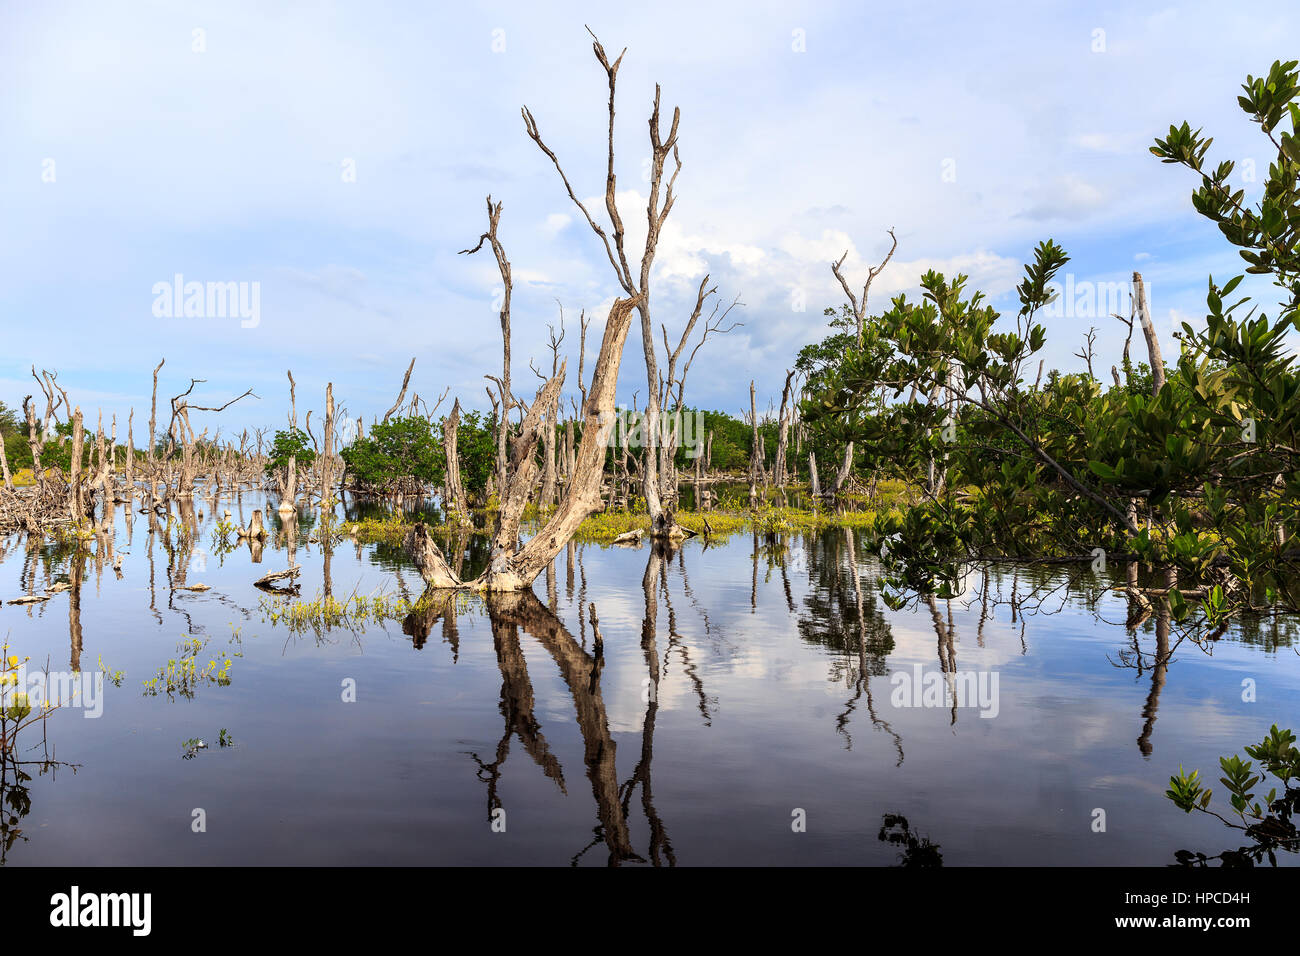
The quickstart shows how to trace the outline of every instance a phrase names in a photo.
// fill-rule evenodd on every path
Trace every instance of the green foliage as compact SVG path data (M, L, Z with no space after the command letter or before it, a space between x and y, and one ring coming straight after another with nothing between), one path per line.
M1292 820L1300 804L1300 790L1290 784L1292 780L1300 780L1300 750L1295 745L1297 736L1290 730L1280 730L1275 723L1260 744L1243 748L1251 761L1235 755L1220 757L1221 783L1226 790L1232 810L1239 823L1233 823L1211 809L1212 791L1203 786L1197 769L1187 774L1181 766L1177 775L1171 777L1166 796L1187 814L1195 810L1216 816L1230 826L1243 831L1254 841L1252 845L1217 855L1227 865L1250 865L1266 856L1276 865L1275 850L1294 852L1300 848L1300 834ZM1204 865L1210 858L1203 854L1183 850L1176 854L1181 863ZM1283 787L1280 796L1277 786L1271 786L1266 798L1260 799L1255 789L1265 780L1265 774L1275 779Z
M19 418L19 414L16 410L9 407L2 401L0 401L0 436L7 438L11 435L18 434L20 429Z
M276 432L267 455L266 472L270 474L287 468L291 457L296 459L298 467L309 468L315 460L316 454L308 443L309 437L303 429L292 428L285 430L280 430Z
M467 494L480 498L486 491L488 481L495 469L496 444L495 437L495 416L472 411L462 413L457 432L457 445L460 459L462 483ZM443 464L445 470L445 451L440 444L439 449L443 456Z
M422 416L408 416L377 423L366 437L355 441L341 452L350 476L358 486L379 492L394 491L412 486L441 482L445 475L445 455L442 450L438 425Z
M808 381L802 415L819 442L854 442L895 476L927 490L910 514L879 517L874 535L896 594L950 591L961 563L975 558L1085 555L1094 549L1178 569L1180 586L1205 593L1198 610L1209 626L1221 627L1241 611L1268 606L1300 610L1300 553L1290 544L1300 532L1300 377L1286 336L1300 325L1300 172L1295 134L1300 125L1296 63L1278 64L1262 79L1248 78L1241 104L1277 148L1260 202L1252 209L1227 184L1231 162L1209 170L1204 164L1210 141L1183 123L1152 149L1165 162L1186 165L1202 177L1192 202L1241 252L1250 272L1270 276L1287 297L1273 321L1234 295L1243 277L1207 284L1205 327L1182 326L1179 358L1156 395L1146 366L1127 367L1120 385L1106 387L1088 374L1050 373L1027 382L1024 370L1036 369L1048 332L1036 317L1053 299L1053 279L1069 257L1050 239L1037 247L1017 290L1018 310L1004 318L962 277L925 273L919 302L898 295L884 313L867 319L860 348L844 313L832 314L832 335L799 354ZM1176 617L1187 618L1197 610L1175 591L1170 604Z

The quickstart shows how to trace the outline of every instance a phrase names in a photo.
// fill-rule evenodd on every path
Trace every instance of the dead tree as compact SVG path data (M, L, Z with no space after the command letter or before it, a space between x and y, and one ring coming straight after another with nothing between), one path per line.
M846 446L843 461L833 480L833 484L829 491L829 496L837 498L842 494L851 470L855 442L849 441Z
M125 487L126 501L129 503L133 502L135 493L134 482L134 447L133 424L134 410L132 407L128 420L128 438L125 459ZM129 506L127 513L131 514Z
M1153 396L1159 393L1166 380L1164 364L1156 331L1150 312L1150 308L1145 285L1142 276L1136 270L1133 274L1134 295L1136 310L1147 345L1153 382L1152 388Z
M282 514L293 512L295 508L297 475L296 470L297 463L295 454L290 454L280 484L280 503L277 510ZM290 391L291 407L289 418L291 440L296 446L296 401L295 392L296 384L292 375L291 370L287 370Z
M460 418L460 407L458 398L454 403L451 413L443 423L443 442L446 459L446 499L445 504L448 511L463 521L467 509L461 475L458 448L458 429Z
M833 274L840 283L849 300L855 320L858 347L862 347L866 310L870 286L876 277L882 272L892 258L897 246L897 240L892 227L888 232L892 241L889 252L878 266L870 267L862 291L860 301L854 294L840 269L848 255L848 250L831 266Z
M792 396L792 384L797 370L791 369L787 373L783 390L779 414L778 441L774 471L774 483L778 489L783 488L787 482L787 463L788 441L790 427L793 417L793 409L790 409L790 400Z
M544 462L542 482L537 504L542 508L552 507L556 501L557 470L556 453L556 429L558 421L559 397L557 393L556 402L546 410L543 437L543 448ZM561 305L560 318L560 329L558 337L553 326L548 326L549 336L548 347L552 352L552 366L551 379L557 375L560 367L559 351L565 336L563 309ZM534 367L533 372L545 381L546 377Z
M72 411L66 402L66 395L57 385L57 372L42 370L41 376L37 376L33 365L31 372L41 388L46 400L46 409L39 429L34 409L30 402L32 396L24 397L23 406L28 426L28 442L33 458L33 471L38 490L38 495L44 496L46 488L45 475L40 456L46 442L51 434L51 422L58 422L57 414L59 407L63 404L70 423Z
M70 515L74 521L79 522L86 516L81 479L81 469L84 441L83 414L78 406L73 413L73 423L68 496Z
M158 383L158 373L165 363L165 356L153 371L153 380L151 404L151 411L149 425L149 445L147 450L150 475L151 504L156 495L156 455L155 448L157 395Z
M503 491L493 550L494 556L514 552L518 543L520 520L537 477L536 446L546 426L549 410L558 400L565 373L565 364L561 363L558 374L545 381L528 409L512 444L507 483Z
M716 287L707 288L710 277L707 273L701 281L697 293L697 300L676 348L670 348L666 326L660 325L668 361L667 377L663 386L662 405L671 411L670 427L666 429L659 447L659 469L662 493L666 509L675 507L677 495L677 483L675 459L680 436L681 418L684 408L684 388L690 368L698 352L712 334L726 334L744 324L737 321L722 327L733 308L742 304L737 296L724 310L716 300L712 312L706 320L701 336L678 373L678 364L702 313L708 297L716 293ZM695 448L693 452L697 458L703 449Z
M751 427L751 448L749 468L749 498L751 508L755 506L757 501L757 487L761 457L755 399L755 383L751 379L750 388L751 407L749 415Z
M614 405L618 373L636 299L618 299L610 310L598 359L592 377L588 398L583 407L584 421L573 478L560 503L544 526L523 547L516 550L517 524L498 533L488 569L473 582L463 582L446 561L423 524L417 524L409 531L405 544L426 582L433 588L470 588L480 591L516 591L529 588L533 580L560 553L586 516L600 508L600 487L608 440L615 420ZM521 513L528 486L517 473L503 495L502 516ZM549 399L545 385L525 417L525 422L540 419L541 403ZM527 427L520 435L520 445L530 442ZM504 542L503 535L514 535Z
M413 357L403 378L401 388L397 397L393 405L385 414L382 419L382 423L386 423L390 417L398 411L404 399L416 359L417 358Z
M168 429L170 448L167 461L176 454L177 443L181 445L182 465L176 489L176 498L187 499L193 497L196 470L195 453L196 439L190 419L190 411L206 411L218 413L253 393L251 388L220 406L205 406L191 405L188 400L196 385L206 380L191 379L191 383L185 392L171 399L172 416Z
M463 250L458 254L472 255L482 248L484 241L488 242L494 254L503 284L502 303L499 315L503 341L503 371L500 379L487 376L497 384L500 397L500 414L497 420L497 448L496 475L498 487L503 488L506 484L508 416L514 404L511 389L511 339L510 312L512 292L512 280L511 265L497 234L503 206L501 202L493 203L490 194L487 199L489 227L474 247Z
M3 438L4 437L0 436L0 469L3 473L3 480L6 491L11 493L15 491L15 487L13 483L7 459Z
M334 452L335 412L332 383L327 383L326 396L326 418L323 437L323 451L320 457L320 507L325 509L330 498L333 456Z
M593 52L606 73L608 86L608 137L605 194L605 206L610 225L610 231L599 225L576 194L555 154L542 140L535 118L526 106L521 110L527 133L554 165L569 195L603 245L609 262L623 291L637 306L640 317L648 392L644 432L646 452L642 472L642 486L651 520L651 536L668 537L675 531L671 515L665 514L661 498L657 452L661 411L659 396L660 381L650 306L650 275L662 229L674 203L673 186L682 166L677 149L680 110L675 108L667 137L660 136L660 89L657 84L649 126L650 147L649 194L647 206L647 231L638 274L634 274L625 246L625 230L616 202L616 184L614 148L615 94L617 75L625 50L611 63L597 37L593 34ZM676 167L665 184L664 164L671 152Z

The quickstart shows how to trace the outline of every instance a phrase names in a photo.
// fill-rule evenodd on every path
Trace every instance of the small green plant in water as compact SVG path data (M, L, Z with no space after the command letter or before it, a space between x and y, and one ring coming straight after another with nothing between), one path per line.
M205 684L227 685L231 682L230 671L233 662L230 658L212 659L205 664L200 664L198 658L207 645L208 640L186 637L178 646L178 657L169 659L164 666L160 667L156 676L143 682L145 696L164 694L170 698L177 696L193 698L199 687Z
M1292 820L1300 806L1300 750L1295 746L1296 738L1292 730L1279 730L1275 723L1260 744L1243 748L1250 761L1233 755L1220 758L1221 782L1227 791L1230 805L1237 822L1211 809L1212 791L1204 786L1198 770L1188 773L1180 766L1178 775L1171 777L1166 796L1187 814L1196 811L1214 816L1233 829L1240 830L1254 842L1250 845L1209 856L1203 853L1184 850L1176 852L1178 862L1186 866L1207 866L1210 860L1219 859L1225 867L1252 866L1266 859L1275 867L1277 850L1294 853L1300 850L1300 833ZM1267 797L1261 800L1255 789L1265 781L1265 774L1281 784L1281 796L1276 786L1271 786Z

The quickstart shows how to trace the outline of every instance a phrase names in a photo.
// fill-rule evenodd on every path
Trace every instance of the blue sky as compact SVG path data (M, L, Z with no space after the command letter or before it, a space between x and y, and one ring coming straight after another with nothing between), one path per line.
M1009 312L1022 261L1048 236L1065 246L1075 283L1118 283L1140 268L1164 334L1202 312L1206 277L1238 271L1238 256L1190 206L1191 176L1150 156L1150 140L1185 119L1216 137L1211 156L1267 166L1266 141L1235 105L1239 83L1300 48L1297 9L1211 4L958 4L764 3L554 4L5 2L0 4L0 254L0 399L14 405L35 388L28 368L53 368L82 410L147 420L151 369L165 355L160 392L167 398L204 377L197 394L218 404L250 387L259 395L204 423L228 431L283 423L291 368L302 408L322 409L326 381L353 416L383 413L413 355L413 388L430 400L448 387L469 406L486 406L483 373L499 371L498 278L491 256L456 256L484 231L486 194L505 202L501 233L514 267L514 378L522 392L563 302L576 372L576 316L582 307L602 317L618 288L600 245L568 200L552 166L524 134L519 108L527 103L583 199L603 193L605 85L583 24L614 54L628 47L619 79L619 204L632 234L644 220L646 120L657 80L666 106L680 105L683 170L655 269L654 316L676 338L706 270L726 300L741 295L743 328L707 345L690 374L688 402L739 411L754 377L761 401L776 396L798 348L824 334L822 309L844 300L828 264L846 250L852 280L883 255L891 225L900 239L895 259L873 287L872 305L914 287L925 268L964 272ZM180 273L187 281L260 283L260 323L245 329L236 318L155 316L153 286ZM1101 316L1068 314L1049 321L1048 363L1071 369L1086 328L1099 327L1100 371L1119 359L1120 324ZM639 336L629 337L619 396L646 395Z

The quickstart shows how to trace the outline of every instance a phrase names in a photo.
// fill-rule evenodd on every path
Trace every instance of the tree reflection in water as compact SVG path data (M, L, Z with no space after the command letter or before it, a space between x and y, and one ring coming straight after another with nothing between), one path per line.
M602 696L601 677L604 666L604 645L595 604L586 605L591 631L591 650L573 636L556 614L531 591L489 594L486 603L502 682L499 707L504 729L490 761L473 752L478 778L486 784L488 819L503 806L497 787L514 737L533 761L566 795L568 791L562 765L548 744L535 711L535 695L520 640L521 631L548 651L570 693L584 746L583 759L598 813L593 840L572 857L575 866L590 849L604 842L610 866L633 862L675 866L676 858L668 832L654 804L651 769L661 667L657 644L659 587L667 598L666 568L673 552L658 545L651 547L643 580L645 604L641 644L648 673L646 701L638 760L629 778L620 784L616 760L617 749ZM404 620L403 629L420 648L438 619L444 621L444 638L457 649L455 593L428 594L418 610ZM669 601L669 654L677 653L697 693L701 712L708 721L708 698L677 630ZM650 835L645 857L633 848L629 827L632 799L638 788ZM572 550L566 589L572 594L574 558ZM547 575L549 596L554 604L555 576Z

